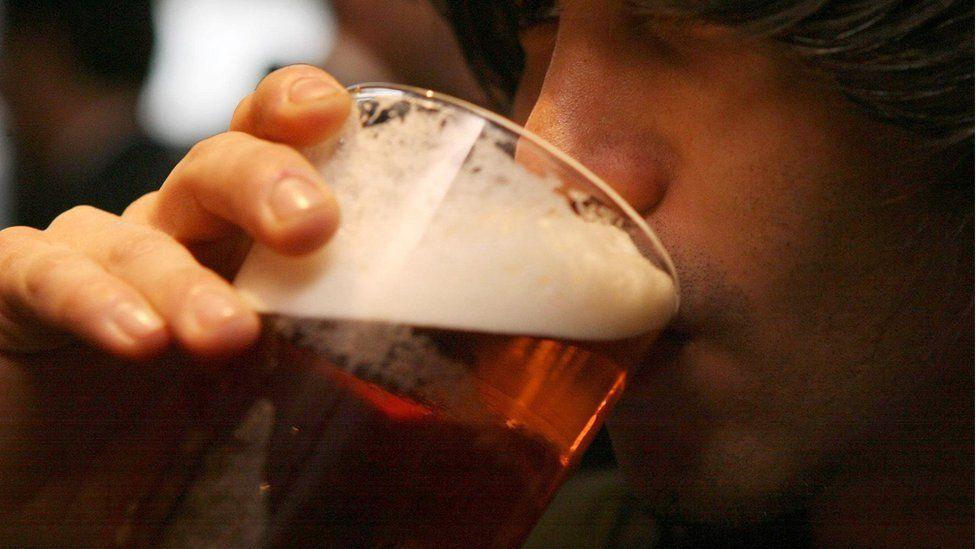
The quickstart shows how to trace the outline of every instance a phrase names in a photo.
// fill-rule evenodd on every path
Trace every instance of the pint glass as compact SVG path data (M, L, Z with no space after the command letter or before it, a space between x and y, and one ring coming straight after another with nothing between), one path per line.
M266 465L266 544L273 546L440 547L513 547L522 542L601 424L626 383L627 364L600 349L637 349L665 325L677 308L676 278L667 254L641 218L604 183L572 159L512 123L472 105L425 90L384 84L353 87L354 112L338 139L307 152L333 187L342 213L340 229L324 250L306 257L284 257L256 245L234 283L262 314L274 420Z

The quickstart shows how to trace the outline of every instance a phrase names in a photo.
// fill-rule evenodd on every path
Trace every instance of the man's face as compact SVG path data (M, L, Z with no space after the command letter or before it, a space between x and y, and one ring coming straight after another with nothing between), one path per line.
M864 430L876 427L883 408L906 394L898 380L913 374L892 363L905 342L886 328L901 317L899 295L911 295L913 266L904 260L900 228L914 221L911 200L903 200L917 169L902 162L909 138L866 117L832 88L826 77L816 75L771 42L746 39L725 28L642 22L617 1L571 0L564 3L558 22L540 24L522 32L528 65L516 103L515 117L596 171L645 215L675 259L682 286L682 311L642 368L637 371L609 425L619 460L637 490L662 510L693 520L755 520L811 492Z

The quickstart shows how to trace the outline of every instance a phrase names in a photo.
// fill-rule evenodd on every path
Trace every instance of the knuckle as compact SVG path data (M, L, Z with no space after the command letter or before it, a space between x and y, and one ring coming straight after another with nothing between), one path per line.
M201 140L192 145L184 157L180 164L194 164L202 160L209 158L212 154L223 152L228 143L238 140L242 132L230 131L219 133Z
M160 293L166 297L165 301L169 302L171 307L185 307L195 300L205 289L213 287L216 282L212 276L203 267L191 264L171 268L167 273Z
M210 154L214 151L222 151L230 144L240 141L246 134L239 131L226 131L207 138L195 144L191 150L196 150L199 155L205 155Z
M65 269L71 269L71 265L77 265L76 256L77 254L68 250L53 250L32 258L23 273L23 294L27 303L54 304L68 287L80 288L81 284L65 285Z
M81 205L73 207L58 215L51 223L47 230L55 232L67 227L74 227L88 222L107 213L94 207L86 205Z
M252 151L244 160L246 161L245 170L251 178L260 178L261 182L265 182L276 175L282 168L302 163L302 159L297 151L286 145L275 143L266 143Z
M120 267L128 266L150 258L154 255L158 254L173 243L170 238L153 230L135 230L110 246L107 255L107 262L112 265Z
M20 247L25 241L29 241L34 239L41 234L40 230L31 227L23 226L14 226L0 230L0 253L1 253L13 247Z
M268 183L278 178L284 169L304 167L304 159L297 151L286 145L262 141L232 142L227 143L236 149L232 152L228 149L225 153L223 166L226 171L223 177L216 179L203 169L211 170L202 165L197 169L192 169L185 174L186 185L208 187L212 190L204 195L215 194L220 200L234 202L240 197L227 193L236 193L244 189L261 191ZM209 182L205 183L209 176Z
M142 212L158 199L159 195L159 191L152 191L141 196L126 207L122 214L123 218L139 217L139 213Z
M279 68L265 76L258 84L259 89L264 87L280 85L286 83L293 78L303 75L307 75L312 72L321 73L321 69L316 68L311 65L302 63L296 63Z
M256 214L262 206L273 184L290 173L298 172L314 177L312 168L304 166L304 159L294 150L284 145L268 144L256 148L238 164L236 171L237 176L227 181L227 188L222 192L230 194L225 199L227 204L233 204L239 214Z
M231 119L231 131L235 131L235 128L246 124L248 116L250 113L253 106L254 98L254 92L244 97L237 105Z
M111 304L121 301L123 297L117 286L106 277L90 276L85 281L84 290L77 290L64 292L59 302L54 304L61 313L74 318L83 318Z
M195 143L190 147L179 164L180 165L192 164L200 160L201 157L205 157L213 147L215 141L219 139L222 134L217 135L206 138Z
M295 63L280 68L272 72L269 76L273 75L278 76L286 76L298 72L303 72L312 67L307 64L299 63Z
M236 152L240 154L242 146L250 136L242 132L234 131L229 131L218 134L195 143L173 171L170 178L176 180L188 180L192 182L197 178L197 173L204 167L211 165L216 155L226 158Z
M6 292L10 290L10 282L15 279L14 277L21 274L24 269L26 260L31 257L30 249L41 231L30 227L15 226L0 231L0 270L3 274L0 278L0 287Z

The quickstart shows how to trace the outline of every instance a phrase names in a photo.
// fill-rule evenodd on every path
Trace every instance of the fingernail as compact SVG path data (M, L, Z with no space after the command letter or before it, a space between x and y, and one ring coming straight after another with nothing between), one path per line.
M269 204L275 216L281 221L286 221L290 218L303 215L307 212L323 205L327 201L323 191L311 182L303 178L291 176L277 182L269 198Z
M244 311L237 302L219 292L211 290L205 290L192 297L192 312L194 321L202 331L209 331L222 328L237 320Z
M340 89L334 84L330 82L319 78L310 77L300 79L293 83L289 90L289 100L294 103L306 103L321 99L336 94Z
M109 322L111 323L129 337L136 340L145 338L161 330L164 326L162 319L157 315L143 306L130 302L121 302L114 307L109 316Z

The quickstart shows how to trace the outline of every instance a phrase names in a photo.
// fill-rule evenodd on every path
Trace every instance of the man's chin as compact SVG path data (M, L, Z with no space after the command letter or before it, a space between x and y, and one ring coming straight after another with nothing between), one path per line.
M725 546L758 547L787 547L808 545L810 540L809 524L804 506L774 498L763 498L748 500L737 498L728 498L726 493L710 493L706 490L691 489L687 486L671 487L653 486L637 491L637 497L642 502L644 511L652 520L662 546L689 546L702 547Z
M696 525L717 530L744 530L767 527L770 523L783 523L785 517L797 517L807 501L800 495L806 492L787 481L792 475L763 475L763 463L749 462L733 452L691 455L686 441L664 436L657 439L665 445L650 445L649 435L641 436L620 427L619 423L609 426L619 466L629 488L651 515L661 520L687 525ZM726 462L727 468L717 470L715 463Z
M677 402L682 397L663 391L654 391L653 395L638 391L626 396L607 423L619 466L631 490L658 516L666 516L690 523L705 523L733 527L760 523L784 513L792 513L803 504L796 494L807 494L812 484L796 481L803 476L798 460L792 459L785 449L785 442L770 434L750 429L748 425L696 415L694 409ZM648 412L650 410L668 410L665 414Z

